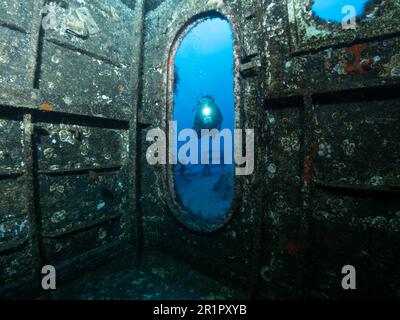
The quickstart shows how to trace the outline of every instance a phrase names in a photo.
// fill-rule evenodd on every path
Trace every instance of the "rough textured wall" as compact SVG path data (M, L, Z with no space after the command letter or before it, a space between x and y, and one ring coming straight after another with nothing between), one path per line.
M282 1L165 1L147 14L145 22L145 45L143 105L138 117L143 127L142 133L143 152L147 145L144 138L149 127L165 126L168 114L167 74L169 49L180 29L198 13L214 10L226 15L233 23L236 34L236 49L240 62L236 67L240 75L236 78L237 112L241 127L256 128L257 174L240 180L239 198L231 221L221 231L210 234L197 234L183 227L174 217L164 171L152 168L142 158L141 199L146 247L166 248L191 261L198 267L233 283L241 279L254 286L259 296L265 298L328 298L378 296L396 297L399 279L395 269L398 253L398 166L399 158L398 125L398 20L393 17L400 9L397 1L371 2L356 31L342 31L340 24L329 24L315 17L310 10L312 1L304 0ZM359 272L359 290L355 293L341 290L341 268L347 264L353 264Z
M45 1L18 2L3 0L0 13L0 136L0 204L0 295L17 294L16 288L28 295L34 282L37 286L40 267L47 263L55 264L62 277L101 262L127 243L144 244L144 249L156 248L183 258L197 268L263 298L287 298L398 297L399 277L398 273L400 216L399 189L399 42L399 0L371 1L357 31L343 31L338 24L328 24L312 15L310 0L172 0L160 1L98 0L82 6L79 1L57 1L57 30L40 29L40 11ZM212 11L225 15L233 25L235 36L235 85L237 126L256 129L256 172L253 176L236 178L236 197L231 219L221 230L211 233L193 232L177 221L168 189L167 169L159 167L150 167L145 160L146 132L153 127L165 128L171 101L167 92L170 49L177 35L198 14ZM358 272L358 291L346 292L341 289L341 268L346 264L353 264ZM143 9L146 13L143 51L141 46ZM143 92L140 85L139 71L143 54Z
M260 4L255 1L242 2L238 1L164 1L164 2L155 9L148 12L145 21L143 76L143 99L139 115L139 120L143 128L141 132L142 140L141 197L140 204L143 215L143 231L145 248L157 248L165 250L188 261L201 270L238 286L249 292L256 282L258 275L258 245L259 223L257 211L257 193L261 190L253 183L257 176L236 177L236 197L234 201L232 219L221 230L211 233L201 233L192 231L177 221L174 203L176 200L168 190L168 180L166 168L148 165L145 158L145 151L149 144L144 140L148 129L158 127L166 129L166 123L170 116L170 101L172 93L166 93L168 77L168 69L171 65L169 53L174 42L188 24L206 12L220 12L231 22L235 35L235 71L236 122L238 127L256 128L259 124L258 109L261 105L258 92L258 80L254 73L256 63L253 59L258 50L259 40L254 28L259 22L254 14ZM242 68L246 76L240 75Z
M133 221L135 202L135 179L134 153L128 145L136 136L135 125L138 88L143 12L143 1L56 1L55 14L56 26L49 29L42 27L41 20L49 19L48 12L40 13L46 2L29 0L22 2L2 1L0 5L0 132L1 136L0 145L0 296L19 293L13 289L38 288L41 267L47 263L56 266L60 280L84 268L93 266L119 252L129 241L134 243ZM23 293L29 295L30 289Z
M351 30L343 31L340 24L329 24L315 17L310 9L312 1L295 0L284 2L267 0L264 26L266 33L263 60L265 67L265 107L268 115L264 120L268 147L266 163L265 189L266 209L264 218L265 232L262 266L261 294L266 297L301 296L312 298L397 297L399 281L396 265L400 259L398 250L399 204L398 198L400 147L398 138L399 102L398 19L393 17L400 9L397 1L370 2L355 31ZM357 291L345 292L341 286L341 268L348 264L355 266L359 276Z

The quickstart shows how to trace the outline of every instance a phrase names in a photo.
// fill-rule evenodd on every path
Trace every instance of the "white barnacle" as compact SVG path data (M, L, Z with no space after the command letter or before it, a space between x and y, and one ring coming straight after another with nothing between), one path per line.
M275 175L277 171L277 168L275 164L270 164L268 167L268 171L270 175Z
M101 201L97 206L97 210L99 211L105 208L106 204L104 201Z
M52 223L56 223L55 224L60 222L64 220L65 220L66 216L66 212L65 210L61 210L61 211L56 212L52 215L51 219L50 219Z
M379 176L373 176L370 181L371 185L374 186L382 186L384 184L384 180L383 177Z

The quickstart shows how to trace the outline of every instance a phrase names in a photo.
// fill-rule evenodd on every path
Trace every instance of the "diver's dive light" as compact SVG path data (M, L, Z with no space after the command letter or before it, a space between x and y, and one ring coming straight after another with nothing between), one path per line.
M199 97L197 105L194 109L195 114L194 123L194 130L200 135L202 129L207 129L209 130L216 129L220 130L223 121L223 117L220 109L216 103L214 97L209 95L205 95Z
M203 114L205 117L209 117L211 114L211 109L210 107L206 105L202 110Z

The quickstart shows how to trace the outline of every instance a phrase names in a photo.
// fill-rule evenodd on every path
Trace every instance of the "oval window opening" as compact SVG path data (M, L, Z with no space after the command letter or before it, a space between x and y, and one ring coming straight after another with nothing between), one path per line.
M174 70L174 98L173 119L176 123L178 140L175 158L177 162L173 169L174 188L180 206L185 208L183 220L214 225L224 221L232 205L234 193L234 180L233 143L235 118L234 105L234 53L233 34L230 23L226 20L221 18L209 18L198 23L187 32L175 53Z
M314 0L312 6L312 10L315 15L316 16L326 21L332 22L341 23L347 15L349 11L345 7L352 6L354 14L353 16L357 17L361 16L364 12L367 4L371 0L349 0L345 2L336 0Z

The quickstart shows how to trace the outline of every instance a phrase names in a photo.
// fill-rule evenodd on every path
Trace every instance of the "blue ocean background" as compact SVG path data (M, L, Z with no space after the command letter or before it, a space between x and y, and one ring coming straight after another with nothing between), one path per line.
M194 114L193 110L196 106L199 97L203 95L211 95L222 112L224 118L221 129L230 129L233 135L235 123L234 118L234 72L233 54L234 50L233 35L230 23L222 18L212 18L199 23L186 34L176 53L174 68L178 79L174 94L174 105L173 118L177 123L178 132L184 129L192 129L194 122ZM210 177L203 175L204 165L188 165L183 176L179 173L178 167L175 173L175 184L177 193L186 209L204 219L218 220L228 211L231 205L233 193L233 184L234 164L222 166L212 166ZM221 193L213 190L216 184L222 184L222 189L226 190L228 181L230 190L229 195L225 192ZM230 177L221 182L221 174L229 172ZM178 151L181 146L186 142L178 142ZM199 149L199 158L202 153Z
M362 15L365 9L365 5L370 1L368 0L344 0L346 1L340 0L314 0L312 7L312 9L316 16L325 20L335 22L341 23L344 16L346 15L342 14L342 9L344 6L351 5L356 9L356 16Z

